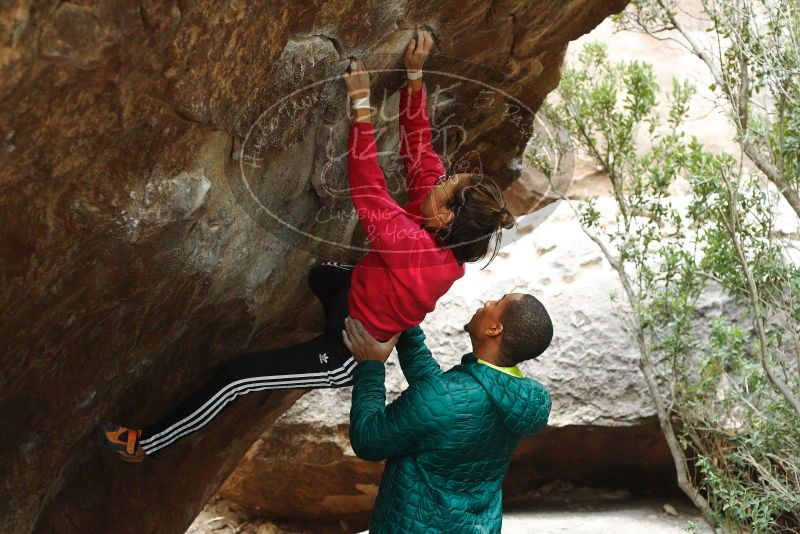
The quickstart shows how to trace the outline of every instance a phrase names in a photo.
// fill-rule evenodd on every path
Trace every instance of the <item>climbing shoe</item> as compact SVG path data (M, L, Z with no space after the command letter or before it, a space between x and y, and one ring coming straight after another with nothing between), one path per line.
M141 434L141 430L127 428L123 426L117 425L110 421L103 421L97 431L97 434L103 446L117 453L122 461L133 463L137 463L142 461L146 456L139 442L139 438Z

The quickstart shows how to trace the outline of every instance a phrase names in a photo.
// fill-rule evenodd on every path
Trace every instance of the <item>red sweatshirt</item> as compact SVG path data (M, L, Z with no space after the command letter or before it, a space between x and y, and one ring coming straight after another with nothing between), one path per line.
M350 315L362 322L365 328L378 340L384 340L421 322L456 280L464 275L464 266L458 262L450 249L440 247L434 235L424 229L420 207L437 178L446 172L431 144L431 133L426 105L427 97L424 87L418 91L409 91L406 86L400 90L400 155L407 172L408 202L402 207L388 194L385 177L378 163L373 124L365 122L352 122L349 133L348 168L351 195L360 221L370 240L370 252L360 259L352 275L348 302Z

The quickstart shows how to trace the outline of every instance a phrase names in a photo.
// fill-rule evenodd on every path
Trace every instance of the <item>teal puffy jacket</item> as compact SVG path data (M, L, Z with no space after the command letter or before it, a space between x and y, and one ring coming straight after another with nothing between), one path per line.
M350 437L353 450L359 457L374 461L387 460L370 524L370 533L500 533L502 518L502 483L514 450L522 435L534 433L546 425L551 405L550 396L542 384L529 378L519 378L478 363L474 353L464 355L460 364L443 373L424 343L425 335L418 326L403 332L397 344L400 365L410 386L395 400L385 407L384 364L377 361L366 361L358 364L354 372L353 396L350 418Z

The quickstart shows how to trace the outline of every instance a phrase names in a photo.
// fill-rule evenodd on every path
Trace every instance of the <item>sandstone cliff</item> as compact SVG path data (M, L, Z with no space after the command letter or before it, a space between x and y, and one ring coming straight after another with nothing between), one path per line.
M557 82L565 46L625 4L622 0L405 2L398 0L305 2L257 2L88 0L79 2L13 0L0 4L0 292L0 353L3 359L0 406L0 528L4 532L181 532L257 437L300 396L298 391L255 395L238 402L203 433L186 440L146 467L123 465L100 453L91 432L104 416L134 423L149 422L183 397L218 364L236 353L295 341L314 332L320 318L304 283L308 267L320 258L355 260L360 251L348 247L355 224L352 216L319 217L348 205L345 197L329 193L347 182L340 160L331 161L344 148L347 121L343 85L335 80L350 55L366 59L370 68L390 69L373 77L374 104L390 101L402 82L398 54L416 23L429 24L439 43L431 68L491 83L503 97L484 113L473 107L480 84L451 84L443 74L441 107L461 128L457 150L447 156L448 163L476 149L485 168L504 186L514 181L527 132L495 112L509 102L532 113ZM302 86L310 89L290 106L282 98ZM380 144L390 153L397 143L388 135ZM446 153L445 139L437 138L437 148Z

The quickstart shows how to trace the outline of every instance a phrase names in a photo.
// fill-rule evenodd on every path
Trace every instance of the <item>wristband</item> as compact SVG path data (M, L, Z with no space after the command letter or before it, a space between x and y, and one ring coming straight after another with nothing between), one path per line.
M369 96L357 99L351 101L351 108L355 110L356 109L370 109L370 101Z
M407 79L411 80L415 80L420 78L423 74L422 70L417 70L419 71L407 71Z

